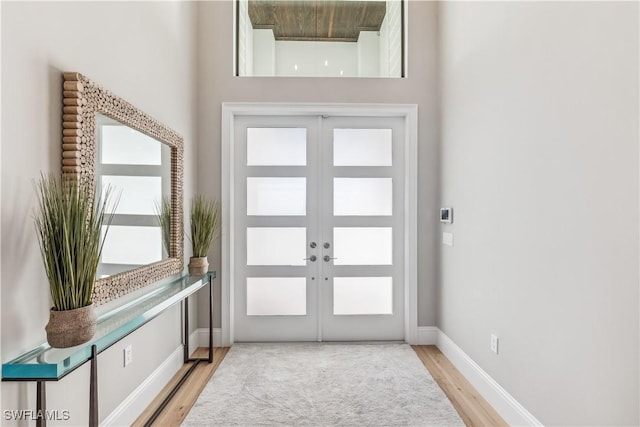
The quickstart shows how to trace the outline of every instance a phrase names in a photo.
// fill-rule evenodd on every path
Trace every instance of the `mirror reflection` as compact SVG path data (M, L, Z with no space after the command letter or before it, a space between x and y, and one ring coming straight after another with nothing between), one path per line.
M158 216L162 201L170 199L171 181L171 151L170 147L130 127L99 113L96 118L96 183L98 190L103 192L110 186L115 195L120 195L118 203L109 208L108 213L114 213L112 224L107 234L98 268L97 278L102 278L166 259L170 256L159 222Z
M404 0L378 0L368 1L346 0L238 0L236 6L236 76L304 76L327 77L404 77Z

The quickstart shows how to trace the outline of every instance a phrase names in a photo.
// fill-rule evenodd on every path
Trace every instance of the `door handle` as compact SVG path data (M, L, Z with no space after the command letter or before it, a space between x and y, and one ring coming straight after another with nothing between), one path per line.
M310 257L302 259L304 260L308 260L312 262L315 262L317 259L316 255L311 255Z
M331 260L337 259L337 257L330 257L329 255L325 255L323 258L323 259L325 262L329 262Z

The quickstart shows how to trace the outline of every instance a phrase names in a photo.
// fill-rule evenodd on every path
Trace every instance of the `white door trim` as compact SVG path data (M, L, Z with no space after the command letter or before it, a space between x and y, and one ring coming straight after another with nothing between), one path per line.
M222 168L222 262L220 275L221 285L221 318L222 346L230 346L234 341L234 304L234 289L231 285L234 281L233 257L235 246L233 231L235 227L234 160L234 121L237 116L250 115L275 115L280 116L311 115L404 117L406 129L405 154L405 234L404 238L405 250L404 281L405 293L405 341L410 344L417 343L417 206L417 104L370 104L278 103L222 103L222 150L221 154Z

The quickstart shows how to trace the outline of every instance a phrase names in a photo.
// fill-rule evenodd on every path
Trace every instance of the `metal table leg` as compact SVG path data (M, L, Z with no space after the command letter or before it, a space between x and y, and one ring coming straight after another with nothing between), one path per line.
M36 421L36 427L46 427L46 416L44 416L46 412L46 383L43 381L37 381L36 400L36 407L38 415L42 415L41 417L39 416Z
M209 352L208 363L213 363L213 357L214 353L213 346L213 280L211 275L209 275Z
M183 347L184 351L183 356L185 364L193 361L192 366L185 372L179 381L172 389L159 406L145 423L144 427L151 427L158 417L188 378L195 370L201 361L213 362L214 349L213 344L213 281L211 276L209 276L209 353L208 358L189 358L189 321L188 296L184 301L184 343Z
M186 363L189 361L189 302L189 297L185 298L183 303L184 305L184 334L183 355L183 362Z
M97 370L97 348L95 344L91 348L91 363L90 372L89 409L89 427L99 427L98 406L98 393Z

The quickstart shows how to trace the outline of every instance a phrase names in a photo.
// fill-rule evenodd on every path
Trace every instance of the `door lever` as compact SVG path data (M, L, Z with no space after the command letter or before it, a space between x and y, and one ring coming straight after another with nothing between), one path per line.
M316 255L311 255L310 257L302 259L304 260L308 260L312 262L315 262L317 259Z
M323 258L323 259L325 262L329 262L331 260L337 259L337 257L330 257L329 255L325 255Z

